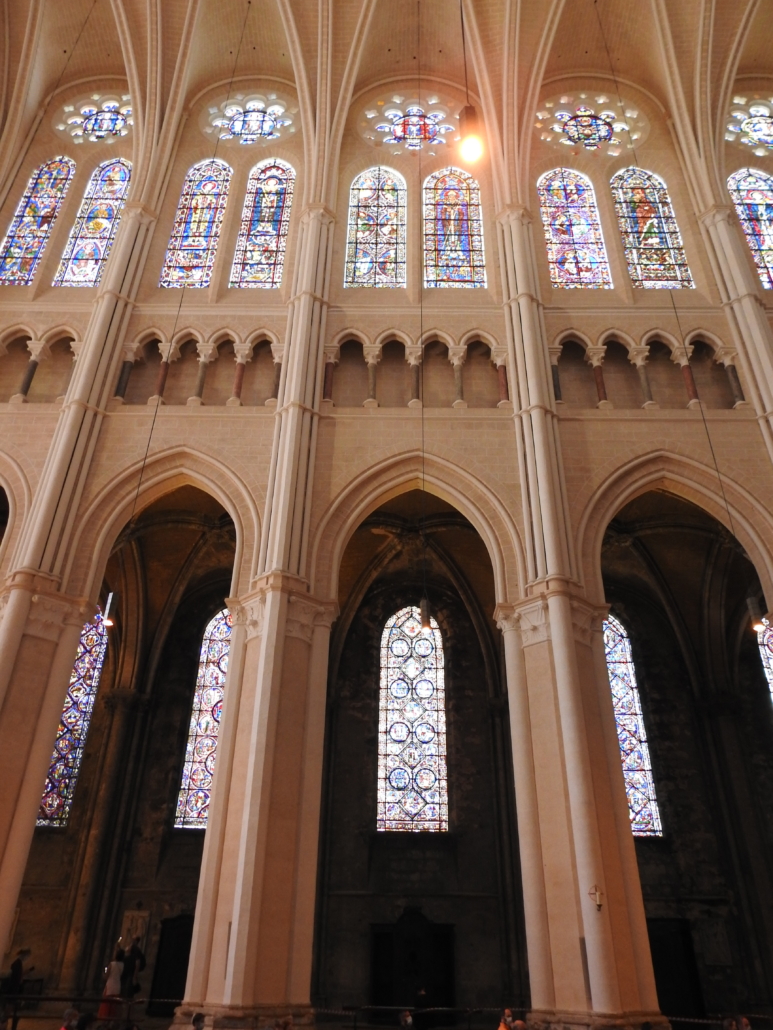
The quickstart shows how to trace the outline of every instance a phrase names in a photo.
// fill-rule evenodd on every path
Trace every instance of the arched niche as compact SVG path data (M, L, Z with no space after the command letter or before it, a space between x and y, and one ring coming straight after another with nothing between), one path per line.
M591 367L585 359L585 350L580 343L569 339L563 345L558 362L562 401L569 407L580 408L595 408L598 400L598 396Z
M411 370L406 358L404 344L398 340L390 340L382 345L381 358L378 366L376 396L380 407L406 407L411 397Z
M25 338L15 338L8 343L3 353L0 354L0 402L8 402L11 396L19 392L30 359L30 355Z
M607 396L615 408L640 408L644 399L635 366L629 361L627 348L617 341L611 341L606 344L603 366L603 372Z
M510 752L498 631L492 618L496 600L494 572L485 543L472 524L450 502L410 487L373 509L353 531L344 550L338 578L339 615L331 641L326 756L327 776L324 788L315 995L322 998L395 1006L413 1002L420 987L427 991L427 1004L473 1005L478 997L506 997L525 1005L527 986ZM381 691L390 688L381 673L382 636L388 619L404 607L417 605L425 594L442 636L445 672L449 823L448 832L378 832L377 827L377 786ZM419 907L428 944L412 972L396 961L405 923ZM449 966L448 939L457 942Z
M342 343L340 348L339 361L336 367L333 385L333 401L336 407L361 407L368 395L368 371L364 356L362 343L358 340L352 339Z

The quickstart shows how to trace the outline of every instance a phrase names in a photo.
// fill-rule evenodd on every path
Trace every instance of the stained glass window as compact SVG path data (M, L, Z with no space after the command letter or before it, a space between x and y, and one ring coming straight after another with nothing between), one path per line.
M206 828L213 776L230 645L232 618L228 610L224 608L212 618L205 629L202 642L184 763L174 825L178 828Z
M663 836L650 757L629 637L621 623L610 614L603 625L606 660L611 690L630 817L634 836Z
M729 177L728 186L764 289L773 289L773 176L747 167L738 171Z
M612 281L593 186L584 175L566 168L557 168L542 175L537 184L542 219L547 245L551 284L560 288L612 288Z
M423 631L419 607L406 607L388 619L382 636L381 651L378 750L377 831L446 831L448 827L448 790L447 786L444 663L443 643L437 623L431 618L431 629Z
M178 206L159 285L163 287L180 287L203 288L209 285L228 193L232 170L224 161L212 159L201 162L190 169L186 177Z
M395 171L381 166L366 170L354 179L350 191L347 251L344 287L404 287L406 283L406 187L404 179Z
M53 284L57 286L93 286L98 285L113 242L130 183L131 165L125 160L103 162L93 173L87 188L77 217L72 229Z
M230 282L232 287L267 288L279 287L281 283L295 176L294 168L282 161L270 160L258 164L250 173Z
M479 185L474 178L460 169L448 168L429 176L424 185L424 256L425 260L424 287L486 287L486 279Z
M59 157L40 166L33 175L17 208L6 237L0 248L0 284L15 285L27 285L31 283L57 216L75 171L75 163L67 157Z
M757 635L760 654L762 661L764 671L772 696L773 694L773 629L765 619L765 624L764 629L760 630Z
M635 167L630 167L617 173L610 181L628 266L633 286L639 288L693 288L694 284L685 256L681 237L665 184L657 175Z
M98 610L94 620L83 627L77 650L37 819L37 826L62 827L67 826L107 647L107 630L102 612Z

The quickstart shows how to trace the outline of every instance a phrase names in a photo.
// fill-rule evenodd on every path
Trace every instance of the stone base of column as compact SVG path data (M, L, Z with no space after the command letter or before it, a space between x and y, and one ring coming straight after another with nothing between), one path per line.
M9 399L9 403L14 405L18 405L28 403L28 397L24 394L19 393L12 395Z
M603 410L608 409L613 409L613 404L609 400L605 399L597 402L596 407Z
M750 402L746 400L741 400L734 403L733 408L736 410L747 410L751 408ZM13 398L10 399L13 400Z
M241 407L242 403L240 398L235 396L230 396L226 402L226 406L231 407Z
M500 400L497 405L497 409L498 408L510 411L514 410L513 409L513 402L510 400Z
M367 398L363 403L363 407L368 408L374 408L379 406L378 401L374 398Z
M687 405L687 409L700 409L702 406L700 399L694 398L689 401Z
M526 1022L529 1030L601 1030L601 1028L616 1028L616 1030L638 1030L647 1025L654 1030L668 1030L671 1025L666 1017L659 1012L637 1013L629 1013L623 1016L588 1013L531 1011L526 1016Z
M452 407L456 409L460 409L469 407L466 401L462 399L458 399L453 402Z
M187 399L186 404L187 406L192 407L202 406L203 402L202 398L197 396L192 396Z
M321 411L329 411L335 407L333 400L330 398L323 398L321 405Z
M294 1005L261 1005L245 1007L210 1005L194 1006L184 1003L176 1009L171 1028L190 1027L193 1015L200 1012L205 1015L205 1027L214 1030L260 1030L271 1027L291 1028L296 1026L313 1027L316 1023L315 1010L312 1006Z
M642 404L642 408L649 410L659 410L660 406L657 402L653 401L646 401Z
M164 398L156 394L149 397L146 403L150 406L158 404L159 405L164 405L165 403Z
M422 403L421 399L417 398L412 398L408 403L408 408L422 408Z
M264 406L269 407L275 408L277 405L277 397L270 397L265 400Z

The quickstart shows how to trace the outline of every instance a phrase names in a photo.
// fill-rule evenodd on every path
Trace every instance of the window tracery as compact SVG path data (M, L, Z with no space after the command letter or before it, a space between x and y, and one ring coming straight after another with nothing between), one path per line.
M551 284L559 288L612 288L612 281L593 187L585 176L568 168L557 168L543 174L537 184L541 215L547 245Z
M102 163L92 174L53 283L56 286L95 286L99 284L113 242L130 184L131 168L130 162L121 159Z
M177 209L159 285L163 287L205 288L209 285L226 204L232 171L229 165L218 159L210 159L193 166L187 174Z
M603 626L606 661L611 690L630 818L634 836L662 836L662 828L640 698L628 634L620 621L610 615L604 621Z
M206 828L212 785L230 646L232 617L228 609L223 609L212 618L204 630L183 768L174 824L176 828Z
M250 173L230 281L231 287L254 288L275 288L281 285L295 177L295 170L282 160L267 160L255 166Z
M765 675L772 696L773 698L773 629L765 618L764 623L764 628L757 633L758 645Z
M424 239L424 287L486 287L486 278L479 184L472 176L460 169L451 167L439 171L428 177L424 185L423 205Z
M350 189L347 250L344 285L349 288L358 286L395 288L406 286L406 186L403 177L391 169L380 166L368 169L355 178Z
M734 173L728 178L728 187L749 246L764 289L773 289L773 176L761 171L745 167Z
M447 784L444 662L443 642L437 623L432 617L430 630L422 629L420 609L414 606L402 609L389 618L383 631L381 645L378 746L377 831L448 831L448 788Z
M40 166L33 174L17 208L6 236L0 249L0 284L11 285L27 285L31 283L75 171L75 163L69 158L62 156Z
M107 630L102 612L98 609L93 621L84 625L80 638L60 721L37 819L37 826L64 827L68 821L107 648Z
M675 218L666 186L663 180L655 174L636 167L629 167L618 172L610 181L631 280L635 288L695 288L687 263L680 232Z

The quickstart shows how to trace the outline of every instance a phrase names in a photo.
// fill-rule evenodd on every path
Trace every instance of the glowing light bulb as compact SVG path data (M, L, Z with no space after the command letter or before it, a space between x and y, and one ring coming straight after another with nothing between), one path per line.
M766 622L762 614L759 603L756 597L747 597L747 605L751 619L752 629L758 633L762 632L766 627Z
M461 142L460 147L460 154L463 160L471 163L479 160L483 153L483 143L479 136L475 135L466 136Z
M468 162L474 162L480 159L484 150L483 140L479 128L477 112L473 106L469 105L463 108L459 116L461 140L459 151L462 159Z

